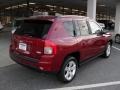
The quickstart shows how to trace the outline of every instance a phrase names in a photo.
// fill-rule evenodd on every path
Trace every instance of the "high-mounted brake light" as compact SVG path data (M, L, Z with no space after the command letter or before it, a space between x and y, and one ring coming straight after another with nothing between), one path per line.
M46 40L45 40L44 53L44 54L49 55L55 55L57 51L57 48L56 43L55 45L52 41Z

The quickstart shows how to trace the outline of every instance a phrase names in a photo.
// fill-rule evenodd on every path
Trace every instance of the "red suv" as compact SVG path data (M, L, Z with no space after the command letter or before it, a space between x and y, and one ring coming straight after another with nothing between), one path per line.
M109 57L111 53L111 47L112 43L111 34L105 33L104 33L102 28L96 23L97 22L86 17L80 16L58 16L60 17L54 16L33 16L35 17L30 17L22 20L21 24L18 25L15 32L12 35L10 49L10 57L16 62L20 64L38 69L42 71L53 72L57 73L57 76L58 74L60 80L64 82L68 82L72 81L76 74L76 72L80 64L94 57L101 55L105 57Z

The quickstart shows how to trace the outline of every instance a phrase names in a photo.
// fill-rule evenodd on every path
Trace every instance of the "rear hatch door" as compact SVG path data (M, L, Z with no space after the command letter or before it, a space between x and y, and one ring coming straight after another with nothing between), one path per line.
M15 51L21 55L27 56L32 58L39 59L42 54L43 54L44 46L44 40L48 33L52 25L52 22L51 21L41 20L24 20L24 22L22 22L22 23L16 30L14 34L13 40L14 42L13 46L15 47Z

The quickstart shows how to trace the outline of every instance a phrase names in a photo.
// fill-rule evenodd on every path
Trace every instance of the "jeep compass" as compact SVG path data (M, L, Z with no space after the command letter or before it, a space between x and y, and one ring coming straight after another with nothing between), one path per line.
M34 16L27 18L23 19L20 25L16 28L15 32L11 35L10 53L10 57L16 62L22 65L38 69L38 70L48 72L55 72L61 81L65 82L69 82L73 80L76 74L78 68L80 64L89 60L94 57L98 56L102 56L106 58L110 57L111 51L111 47L112 43L111 34L105 33L104 33L102 28L101 28L97 22L87 17L81 16L73 16L68 15L64 16L58 16L60 17L54 16Z

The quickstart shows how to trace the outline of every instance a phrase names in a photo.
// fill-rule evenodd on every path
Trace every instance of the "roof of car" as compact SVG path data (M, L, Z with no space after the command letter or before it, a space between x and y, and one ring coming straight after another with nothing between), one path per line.
M35 19L39 20L40 19L46 20L60 18L71 18L75 19L76 18L83 19L87 19L89 17L75 15L68 15L54 16L49 16L51 15L46 16L36 15L38 16L33 16L21 18L15 19L18 20L22 20Z

